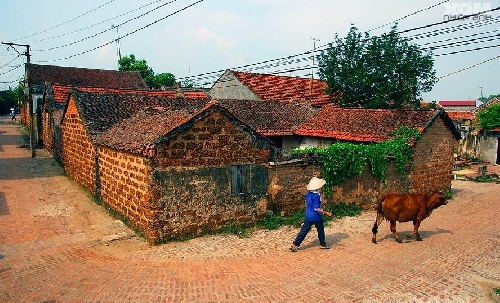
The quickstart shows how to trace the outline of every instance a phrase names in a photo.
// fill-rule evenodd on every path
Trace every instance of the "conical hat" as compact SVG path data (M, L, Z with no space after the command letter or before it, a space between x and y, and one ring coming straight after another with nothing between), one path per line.
M324 179L316 178L318 177L313 177L310 181L308 185L307 186L307 190L315 190L319 189L325 185L326 181Z

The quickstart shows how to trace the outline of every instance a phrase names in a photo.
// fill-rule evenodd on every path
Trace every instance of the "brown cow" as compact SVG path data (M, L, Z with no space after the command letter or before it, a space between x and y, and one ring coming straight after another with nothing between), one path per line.
M392 193L385 195L379 200L377 210L377 216L372 231L373 233L372 242L376 244L377 243L376 236L379 226L384 218L390 222L390 230L394 235L397 242L402 243L402 241L396 231L396 221L403 222L413 221L414 228L412 233L404 237L405 240L409 239L415 234L418 241L422 240L418 232L419 227L421 222L431 214L434 209L447 204L446 196L438 192L434 192L429 194L402 194Z

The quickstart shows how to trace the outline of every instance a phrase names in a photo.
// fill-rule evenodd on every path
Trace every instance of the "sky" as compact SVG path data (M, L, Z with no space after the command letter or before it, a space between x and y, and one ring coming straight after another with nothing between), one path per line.
M500 7L500 0L485 2L466 2L435 0L350 0L166 0L0 0L0 42L29 45L31 63L97 69L118 69L117 37L121 56L134 54L137 59L144 59L155 73L173 73L180 82L189 79L199 86L210 87L226 69L304 77L311 77L312 54L320 54L336 36L345 37L351 25L373 36L388 32L396 20L401 34L422 48L436 47L434 54L436 76L440 78L431 91L422 95L423 99L428 101L477 99L482 96L500 94L500 26L500 10L484 14L478 19L457 20L435 25L462 13L467 14ZM0 91L15 86L24 73L26 47L0 44ZM313 68L313 77L318 77Z

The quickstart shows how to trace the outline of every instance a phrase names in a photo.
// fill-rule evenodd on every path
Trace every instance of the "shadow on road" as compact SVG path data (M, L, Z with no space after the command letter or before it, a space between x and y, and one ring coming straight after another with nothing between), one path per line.
M423 231L419 230L419 234L420 234L422 239L425 240L425 239L437 234L441 234L446 233L453 234L453 232L449 230L438 228L434 231ZM381 242L386 239L392 240L395 241L394 235L391 232L383 237L379 238L377 238L377 242ZM399 235L402 239L407 235L411 233L411 231L406 231L408 232L398 232ZM416 237L414 236L409 240L403 240L403 243L416 241Z

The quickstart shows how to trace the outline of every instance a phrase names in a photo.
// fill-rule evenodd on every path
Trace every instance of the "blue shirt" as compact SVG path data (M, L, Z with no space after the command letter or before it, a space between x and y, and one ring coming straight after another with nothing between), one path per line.
M306 206L305 219L309 221L314 221L312 222L320 221L322 220L321 213L321 200L320 195L318 192L312 191L308 191L306 195Z

